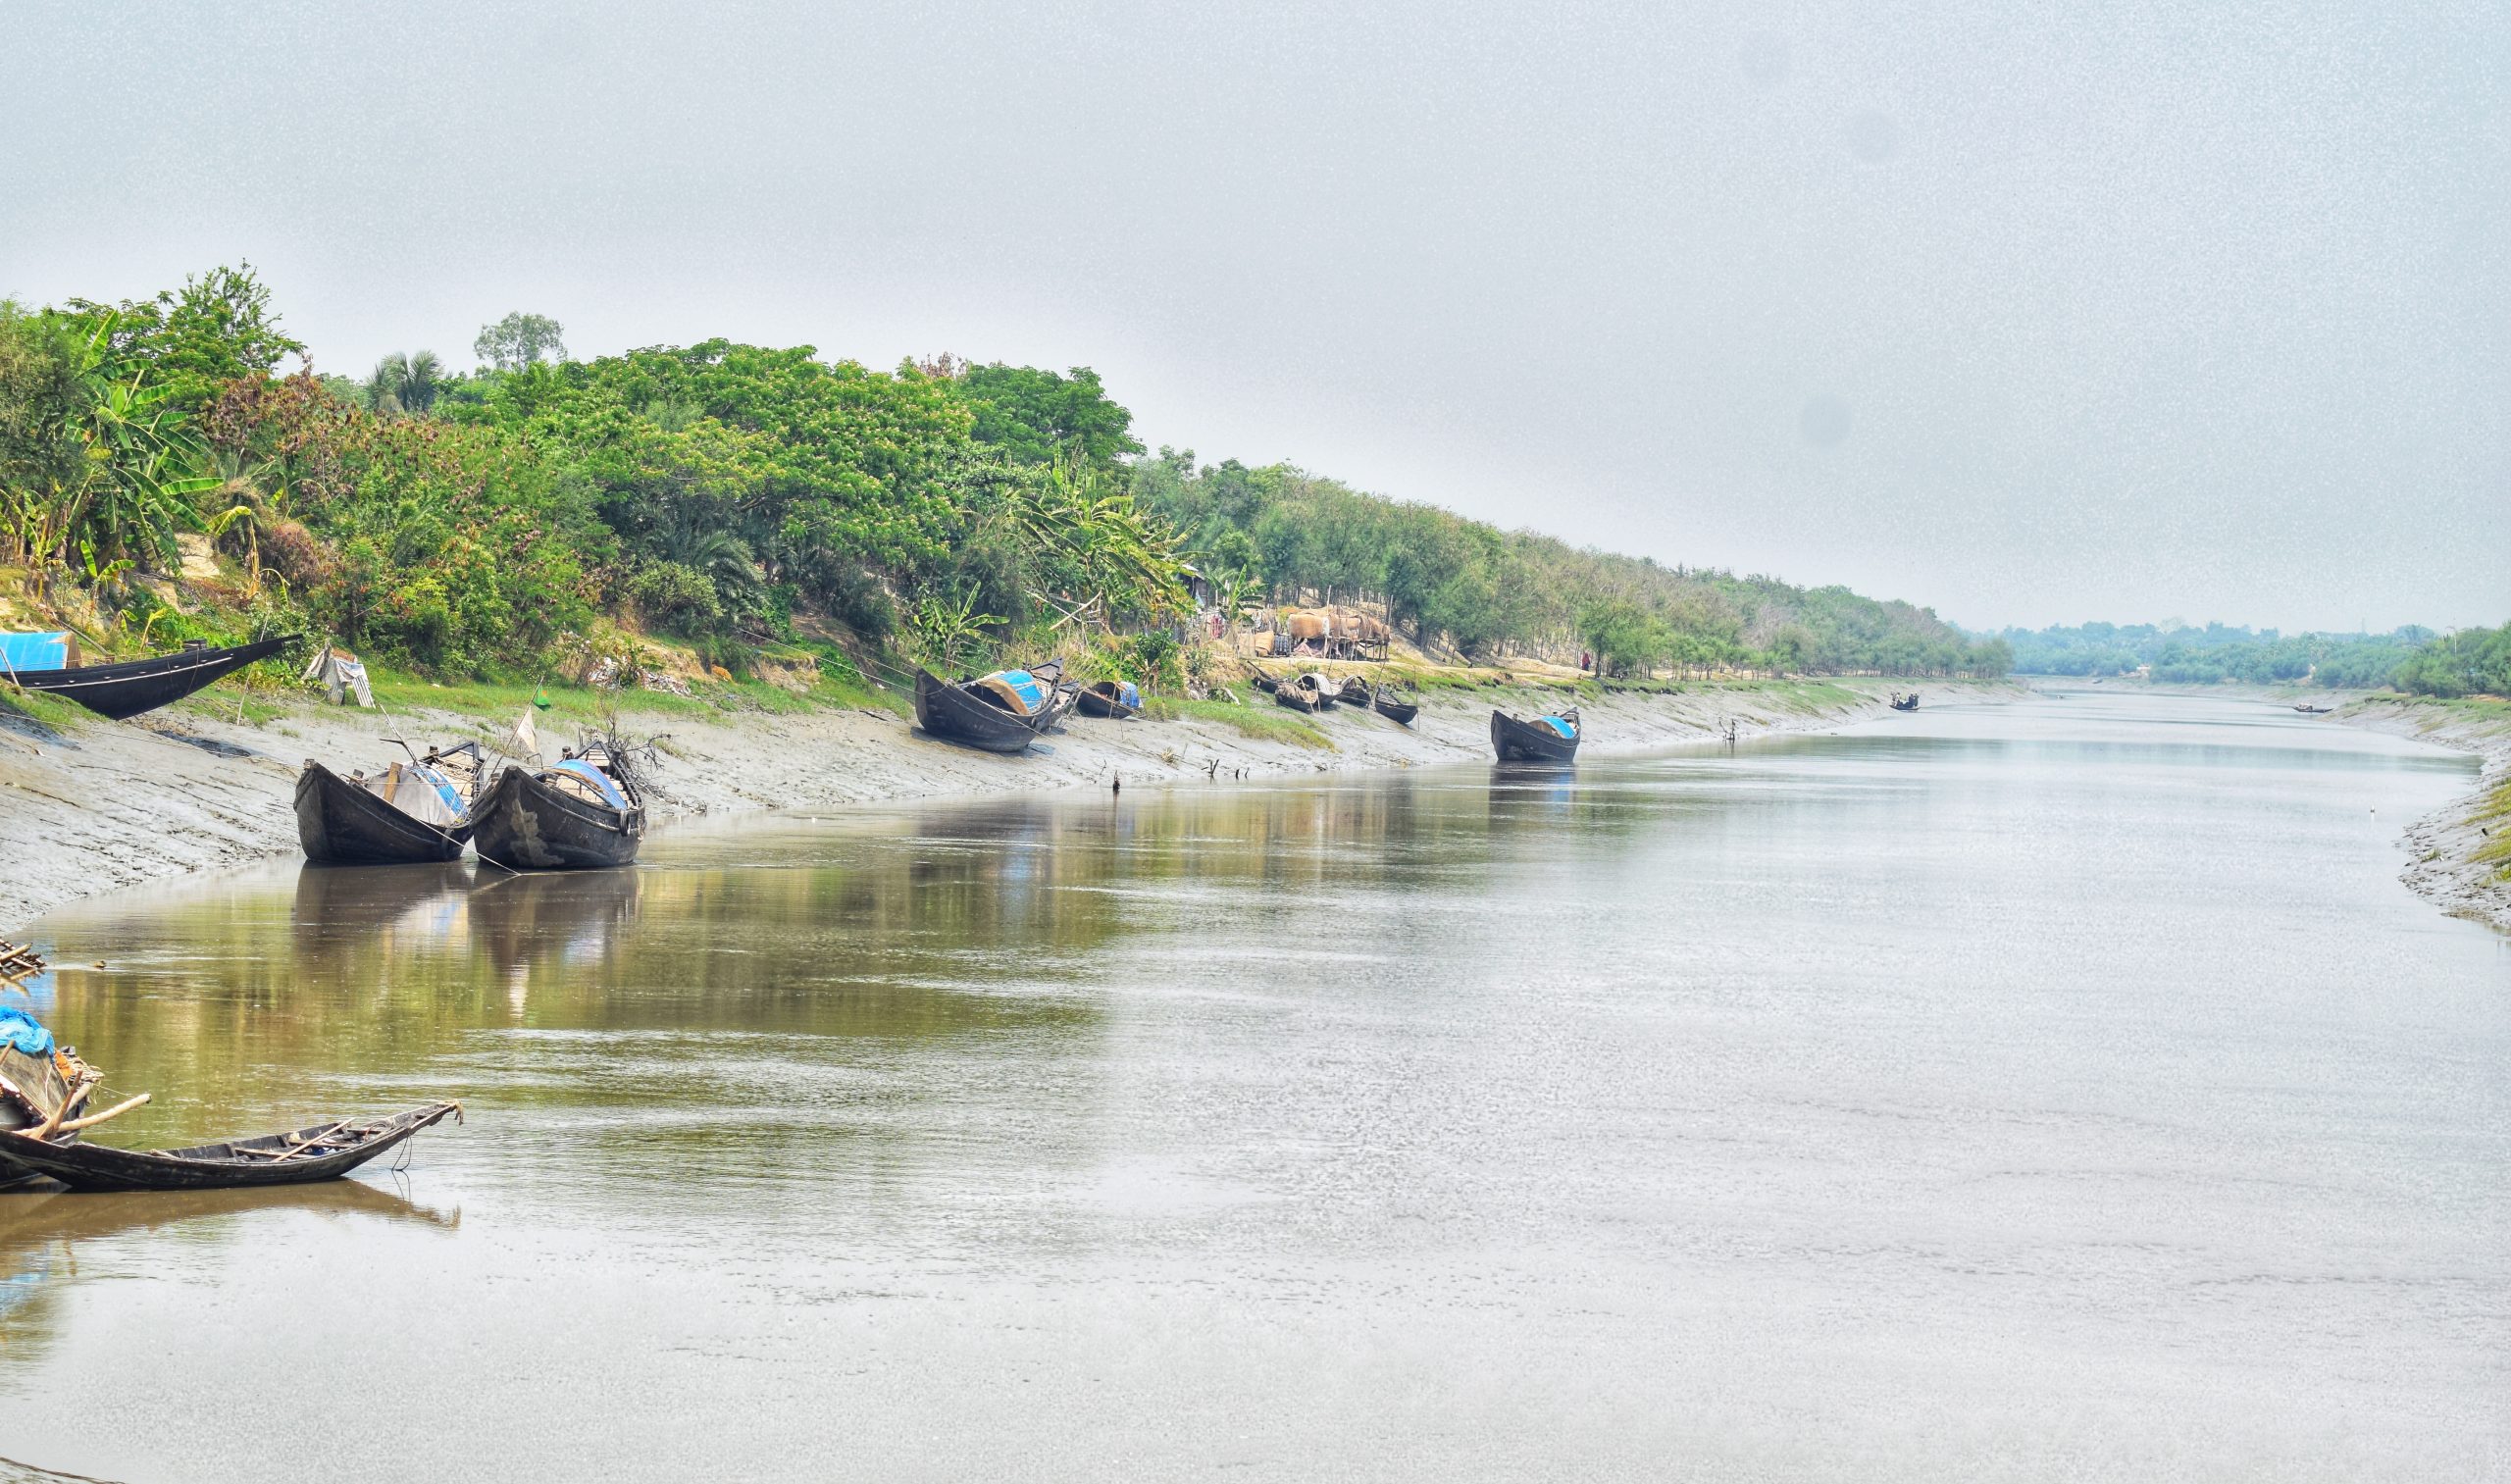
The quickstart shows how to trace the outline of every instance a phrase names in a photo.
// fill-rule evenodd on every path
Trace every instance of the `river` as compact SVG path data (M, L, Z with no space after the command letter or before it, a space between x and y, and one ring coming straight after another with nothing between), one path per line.
M108 1142L169 1145L457 1096L469 1116L420 1137L407 1169L289 1194L0 1199L0 1457L113 1479L700 1477L1407 1479L2472 1479L2511 1477L2511 941L2440 914L2397 884L2399 829L2471 786L2470 760L2249 702L2090 694L1922 712L1818 734L1550 773L1473 768L749 818L658 833L638 870L570 876L263 868L60 910L31 935L63 966L38 1011L121 1088L158 1095Z

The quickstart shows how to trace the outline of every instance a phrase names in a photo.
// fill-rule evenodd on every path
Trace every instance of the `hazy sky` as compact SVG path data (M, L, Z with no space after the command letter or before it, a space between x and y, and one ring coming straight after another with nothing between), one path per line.
M465 366L477 328L516 307L556 316L578 355L724 334L890 365L914 352L1100 369L1147 440L1257 463L1283 458L1375 490L1614 548L1912 598L1969 625L2179 618L2332 628L2511 619L2511 11L2500 5L1722 5L941 3L564 7L115 6L88 1L0 11L0 295L136 297L222 260L258 264L323 370L360 374L384 350L431 348Z

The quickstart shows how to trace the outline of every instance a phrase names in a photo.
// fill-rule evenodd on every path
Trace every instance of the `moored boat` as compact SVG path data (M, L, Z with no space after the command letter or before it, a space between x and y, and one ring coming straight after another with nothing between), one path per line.
M2298 713L2311 715L2326 714L2332 711L2332 707L2302 703L2293 705L2292 709Z
M27 668L12 663L0 676L25 690L57 695L112 719L127 719L179 700L237 669L280 652L295 639L285 635L239 646L209 648L195 641L179 653L141 660L94 665L63 665L52 668Z
M1312 683L1313 677L1304 675L1278 682L1273 691L1276 705L1312 714L1321 709L1325 702Z
M1139 691L1132 683L1118 680L1102 680L1083 687L1077 694L1077 708L1083 715L1115 720L1129 719L1140 711L1142 702Z
M1388 687L1381 686L1372 691L1370 703L1376 712L1402 725L1411 726L1419 710L1419 701L1404 699Z
M447 862L458 859L472 833L471 811L486 765L479 743L467 742L447 751L431 750L425 759L393 763L372 777L360 772L344 779L321 763L308 759L296 785L294 803L300 844L308 859L324 865L371 865Z
M611 742L597 740L550 768L507 767L471 812L473 845L483 859L510 870L607 868L634 863L645 823L641 798Z
M1583 735L1577 708L1563 712L1524 719L1494 709L1491 724L1492 741L1499 760L1555 763L1572 762Z
M1374 695L1369 685L1358 675L1345 678L1337 692L1337 698L1342 705L1364 710L1371 706Z
M1050 663L1027 670L1002 671L951 684L918 669L914 703L918 726L931 736L1006 755L1025 751L1038 738L1059 724L1077 702L1080 688L1062 680L1059 666Z
M1341 694L1339 683L1321 672L1306 672L1296 678L1296 684L1311 692L1316 697L1318 709L1330 709L1337 705Z
M28 1132L0 1131L0 1176L48 1177L76 1190L167 1191L295 1184L337 1178L397 1146L420 1131L461 1111L458 1101L442 1101L401 1114L366 1122L344 1119L283 1133L155 1151L125 1151L87 1144L67 1145L41 1139Z
M1892 709L1904 712L1912 712L1919 708L1921 696L1915 691L1904 696L1895 691L1889 703Z

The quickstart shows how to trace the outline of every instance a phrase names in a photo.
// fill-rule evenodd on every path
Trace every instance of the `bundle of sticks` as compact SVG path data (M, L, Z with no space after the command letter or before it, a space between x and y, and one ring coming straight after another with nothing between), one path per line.
M26 981L44 971L46 964L44 959L30 948L22 947L0 940L0 983L26 993Z

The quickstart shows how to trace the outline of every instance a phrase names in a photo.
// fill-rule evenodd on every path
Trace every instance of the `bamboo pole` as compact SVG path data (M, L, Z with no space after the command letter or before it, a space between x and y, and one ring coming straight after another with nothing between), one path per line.
M143 1092L103 1112L86 1116L61 1124L58 1131L65 1133L85 1129L102 1123L150 1102L153 1095Z

